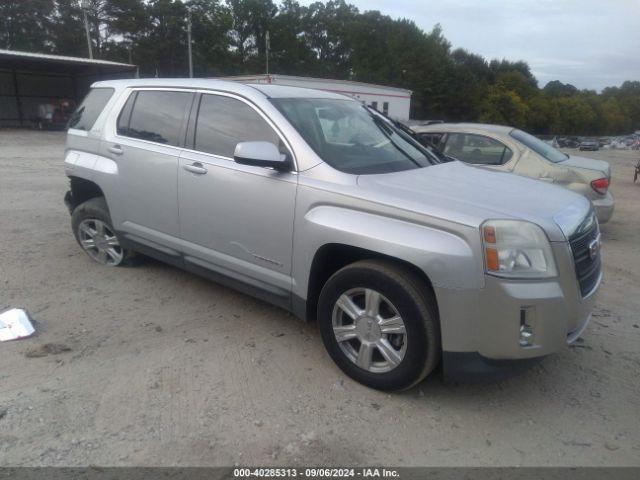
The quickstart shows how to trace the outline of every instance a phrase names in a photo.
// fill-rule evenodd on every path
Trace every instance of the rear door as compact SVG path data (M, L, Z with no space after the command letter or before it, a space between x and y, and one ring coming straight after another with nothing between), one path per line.
M176 243L179 236L177 193L177 176L179 156L183 145L186 120L195 93L178 90L151 89L140 89L131 92L119 113L114 131L107 131L102 147L104 155L114 160L117 165L117 198L108 200L115 228L123 233L124 237L155 248L161 245L172 248L171 253L177 256Z
M295 172L279 172L272 169L234 163L233 154L237 143L247 141L269 141L279 146L281 152L291 156L291 150L272 122L254 106L244 99L228 94L203 93L194 106L187 141L188 147L181 155L178 177L180 224L185 264L195 270L205 269L233 278L264 292L276 303L288 303L291 286L291 257L297 178Z

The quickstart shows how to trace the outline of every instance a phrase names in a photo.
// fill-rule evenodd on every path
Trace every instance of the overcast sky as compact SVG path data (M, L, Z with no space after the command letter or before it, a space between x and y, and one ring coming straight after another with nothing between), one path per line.
M425 31L430 31L436 23L440 23L445 35L454 48L461 47L489 58L527 61L542 88L549 80L559 80L579 87L599 90L606 86L618 86L625 80L640 80L640 0L346 0L361 10L378 10L394 18L410 18ZM303 5L313 2L302 0Z

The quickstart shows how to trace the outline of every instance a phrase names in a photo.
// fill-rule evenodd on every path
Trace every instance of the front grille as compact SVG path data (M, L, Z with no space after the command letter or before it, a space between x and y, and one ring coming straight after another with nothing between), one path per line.
M601 257L599 239L600 234L597 221L591 221L591 224L586 230L580 229L572 236L569 239L574 261L577 279L579 284L580 290L583 297L590 293L595 287L598 281L601 270ZM591 250L594 241L598 242L597 251L594 256Z

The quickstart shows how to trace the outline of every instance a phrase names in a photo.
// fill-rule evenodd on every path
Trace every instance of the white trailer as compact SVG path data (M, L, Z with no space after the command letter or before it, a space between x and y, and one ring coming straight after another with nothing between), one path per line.
M409 119L410 111L411 90L352 81L293 76L274 74L262 74L260 75L234 76L221 78L221 79L244 83L275 84L323 90L346 95L353 97L387 115L398 120L405 121Z

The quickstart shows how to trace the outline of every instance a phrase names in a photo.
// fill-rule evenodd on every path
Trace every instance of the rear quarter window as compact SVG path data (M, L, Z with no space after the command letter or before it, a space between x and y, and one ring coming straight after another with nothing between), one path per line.
M92 88L73 114L69 120L68 128L87 131L91 130L96 120L114 93L114 88Z

